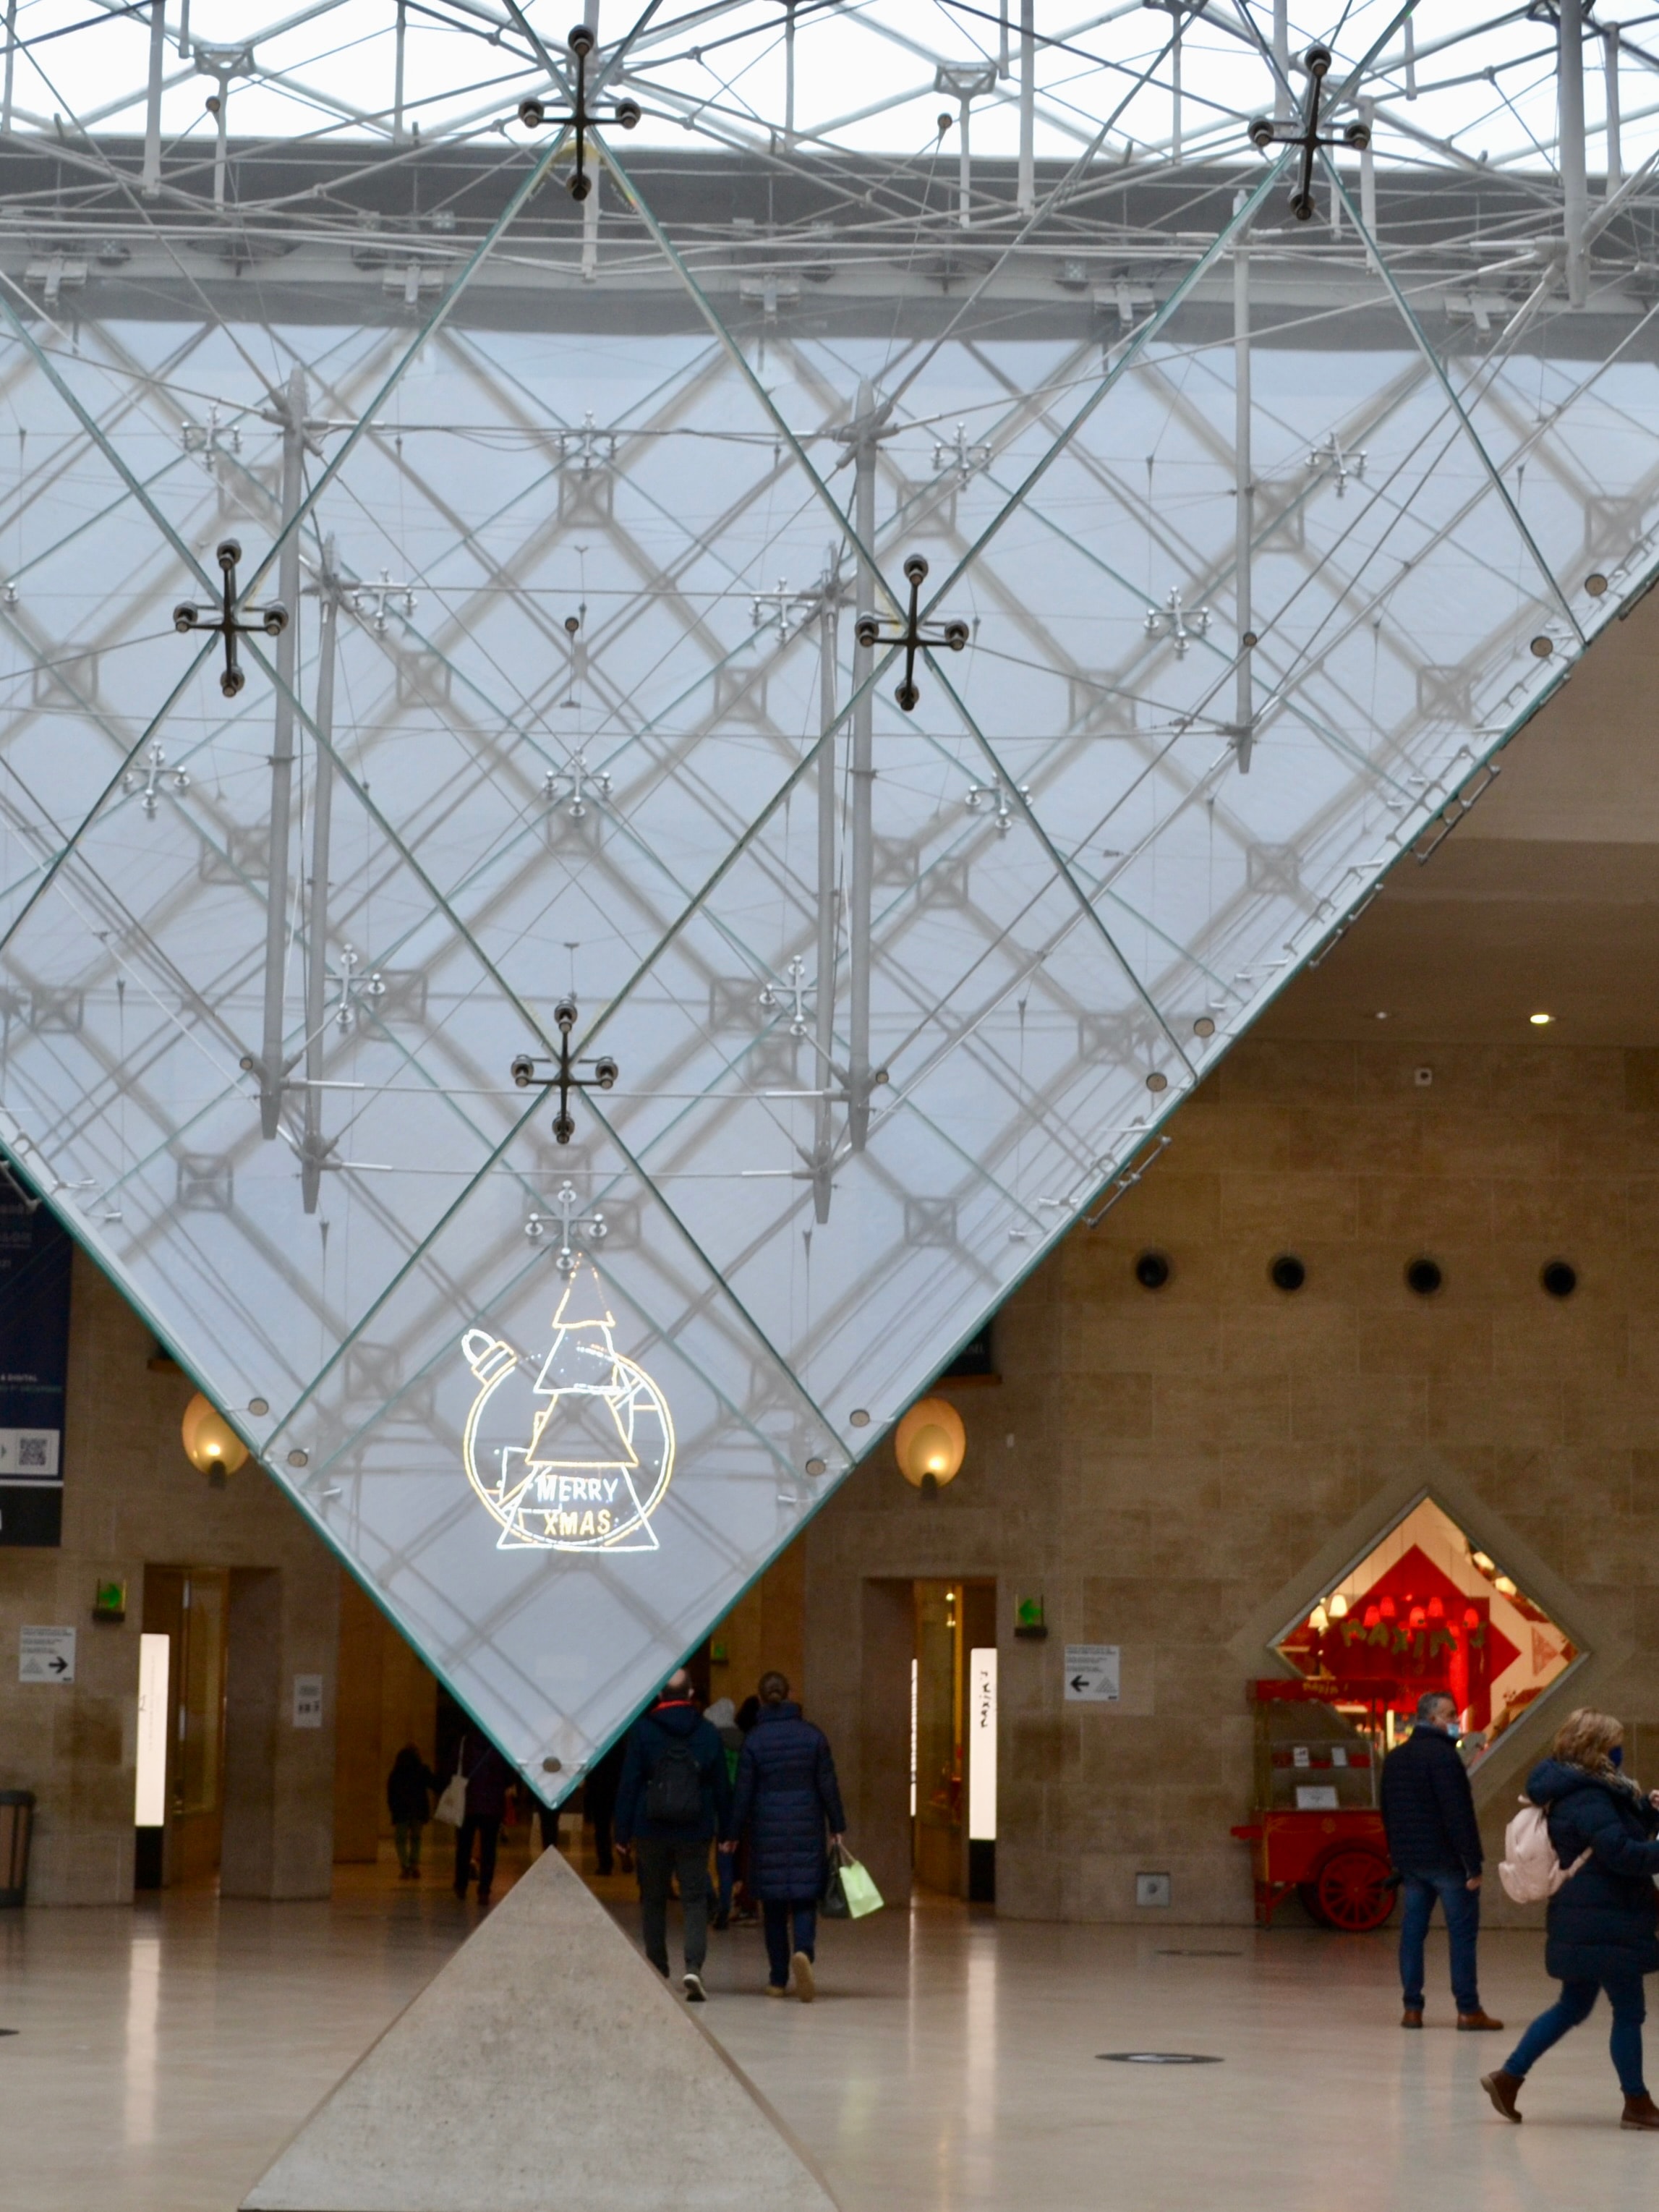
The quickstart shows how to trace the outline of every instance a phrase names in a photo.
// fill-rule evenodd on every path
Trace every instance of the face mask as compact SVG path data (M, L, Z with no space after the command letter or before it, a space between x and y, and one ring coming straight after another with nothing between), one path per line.
M1614 1745L1608 1753L1609 1763L1616 1769L1622 1768L1623 1751L1623 1745Z

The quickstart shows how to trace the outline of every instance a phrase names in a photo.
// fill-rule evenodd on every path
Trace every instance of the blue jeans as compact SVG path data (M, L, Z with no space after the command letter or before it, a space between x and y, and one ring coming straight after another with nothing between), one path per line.
M1461 2014L1480 2011L1477 1982L1476 1947L1479 1928L1479 1892L1469 1890L1463 1873L1437 1871L1401 1875L1403 1908L1400 1944L1400 1966L1406 2009L1422 2010L1424 2002L1425 1941L1437 1897L1443 1911L1449 1942L1451 1984L1457 2010Z
M1633 1974L1563 1981L1559 1999L1529 2025L1505 2065L1504 2071L1523 2078L1540 2055L1587 2019L1593 2008L1599 1987L1606 1992L1613 2015L1609 2045L1614 2069L1624 2094L1631 2099L1644 2095L1642 2026L1644 2017L1644 1997L1640 1975Z
M786 1988L789 1985L792 1950L804 1953L810 1960L815 1956L817 1899L787 1900L769 1899L763 1901L762 1908L770 1978L773 1987Z

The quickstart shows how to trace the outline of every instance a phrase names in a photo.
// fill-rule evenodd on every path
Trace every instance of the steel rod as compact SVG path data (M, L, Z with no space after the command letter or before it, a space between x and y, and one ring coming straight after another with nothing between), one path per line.
M325 548L319 599L319 659L314 714L312 863L307 948L305 1121L301 1175L304 1211L316 1212L325 1145L321 1123L324 1047L326 1015L328 899L331 818L333 716L340 597L331 538Z
M849 1134L854 1150L862 1150L867 1135L871 1071L870 1052L873 748L872 668L873 648L855 643L854 647L851 784L851 901L849 945ZM867 381L860 385L855 405L854 518L858 560L858 604L860 610L874 611L879 587L874 567L866 550L873 547L878 452L875 394Z
M1558 91L1560 144L1559 163L1562 185L1567 292L1571 307L1583 307L1588 296L1585 234L1588 208L1584 117L1583 0L1559 0L1558 37Z
M281 403L283 422L282 513L285 534L279 559L279 594L291 617L276 641L276 690L274 718L260 1089L262 1134L269 1140L278 1134L283 1074L284 1000L295 726L293 705L297 659L301 578L299 532L289 527L301 504L307 393L304 371L293 369Z
M820 714L822 732L817 766L817 934L815 1019L817 1053L811 1080L822 1093L817 1105L814 1155L815 1216L819 1224L828 1221L830 1208L830 1164L833 1151L832 1081L837 944L836 699L837 615L833 569L826 575L823 601L820 615Z
M1241 230L1234 247L1236 428L1235 432L1236 508L1235 584L1237 628L1235 712L1236 743L1240 774L1249 773L1255 733L1253 668L1254 627L1252 583L1254 501L1251 441L1252 414L1248 233Z

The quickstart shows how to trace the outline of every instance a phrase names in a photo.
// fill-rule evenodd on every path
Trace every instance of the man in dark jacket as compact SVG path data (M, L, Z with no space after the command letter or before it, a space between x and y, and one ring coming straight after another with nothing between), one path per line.
M629 1735L617 1797L614 1829L617 1845L632 1845L640 1888L643 1939L647 1955L665 1978L669 1972L665 1917L671 1880L677 1881L684 1911L684 1987L688 2002L703 2002L706 1994L702 1977L707 1950L709 1845L730 1825L731 1790L723 1745L716 1730L703 1718L694 1700L690 1676L678 1669Z
M762 1905L769 1970L769 1995L787 1996L793 1970L795 1989L804 2003L813 2000L816 1912L827 1874L826 1830L839 1844L846 1826L832 1754L823 1733L804 1719L783 1674L769 1671L759 1682L759 1708L739 1757L735 1801L726 1850L734 1850L746 1826L750 1831L750 1886Z
M1419 2030L1423 2020L1425 1941L1436 1899L1442 1904L1449 1939L1451 1980L1460 2030L1497 2030L1504 2024L1485 2013L1479 1998L1476 1959L1483 1853L1468 1777L1455 1746L1458 1715L1455 1701L1444 1692L1426 1692L1419 1700L1413 1732L1383 1762L1380 1803L1392 1863L1401 1879L1404 1902L1399 1955L1404 2002L1401 2027Z

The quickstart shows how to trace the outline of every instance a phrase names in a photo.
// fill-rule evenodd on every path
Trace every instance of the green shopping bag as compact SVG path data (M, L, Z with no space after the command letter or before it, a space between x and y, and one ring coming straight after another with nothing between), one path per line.
M848 1916L856 1919L868 1915L882 1908L884 1900L872 1878L866 1868L842 1846L839 1851L838 1879Z

